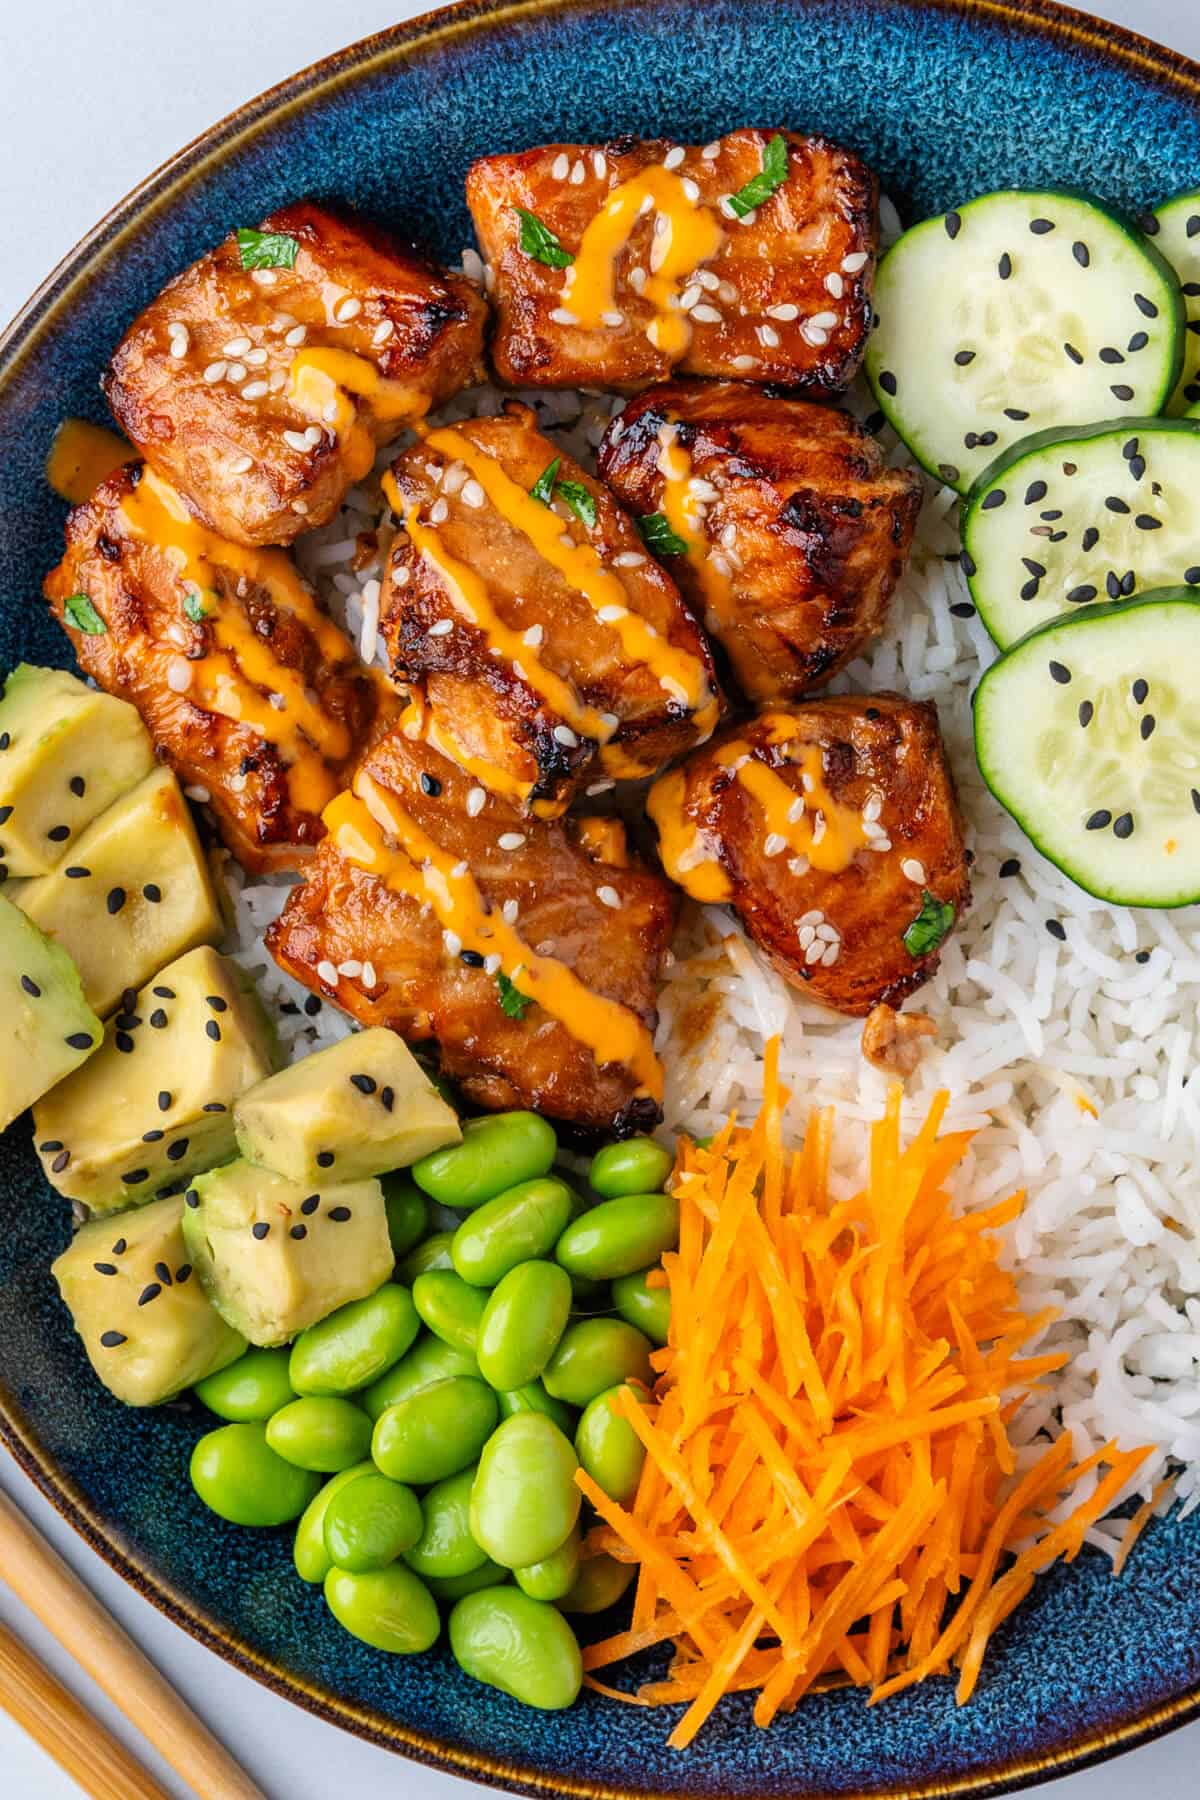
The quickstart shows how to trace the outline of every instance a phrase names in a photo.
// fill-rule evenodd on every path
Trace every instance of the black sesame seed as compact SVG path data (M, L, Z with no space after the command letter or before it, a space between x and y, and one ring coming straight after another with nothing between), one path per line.
M1059 661L1051 660L1049 664L1049 671L1054 681L1061 685L1069 684L1071 680L1071 671Z
M163 1090L158 1093L157 1100L157 1104L160 1111L163 1112L170 1110L173 1099L172 1093L167 1090Z
M149 1171L144 1168L136 1168L122 1174L120 1178L126 1185L140 1185L149 1179Z
M1135 953L1135 961L1140 964L1146 964L1150 959L1151 952L1147 950L1141 950Z
M318 1209L320 1201L320 1193L315 1193L306 1197L300 1204L300 1212L308 1217Z
M66 840L70 834L70 828L66 825L59 825L50 829L46 834L47 838L51 841L56 842L61 842Z
M175 1273L175 1281L177 1285L184 1285L192 1275L193 1269L191 1264L185 1262L178 1267Z
M960 477L960 472L957 466L941 462L938 466L938 473L944 481L950 484L956 483Z
M1072 253L1078 265L1084 268L1090 267L1090 255L1087 245L1081 241L1076 240L1072 247Z
M1200 790L1191 789L1191 798L1194 810L1200 815Z
M25 992L33 998L37 998L41 997L42 989L27 975L23 974L20 978L21 986Z
M881 372L878 378L878 384L882 391L890 396L894 397L897 392L897 380L894 373L885 370Z
M107 1348L117 1347L127 1342L127 1337L119 1331L113 1330L107 1330L101 1334L99 1341L101 1345Z
M335 1161L335 1153L328 1151L322 1151L317 1153L315 1160L318 1167L325 1168L332 1167Z
M162 1029L166 1027L168 1023L168 1016L163 1008L157 1008L149 1015L149 1023L152 1028L157 1029Z
M264 1239L268 1236L270 1229L270 1223L261 1221L255 1223L252 1227L252 1235L255 1239L260 1241Z
M68 1165L70 1161L70 1152L64 1149L56 1156L51 1164L51 1171L54 1173L61 1173Z
M390 1113L393 1109L395 1097L394 1089L390 1085L385 1085L380 1092L380 1101L385 1110Z
M156 883L148 883L143 886L142 893L145 900L152 904L158 904L162 898L162 890Z
M1080 366L1083 363L1084 359L1081 353L1070 343L1064 343L1063 348L1065 353L1072 362Z
M964 446L968 449L972 449L976 448L979 442L978 434L973 431L968 431L964 436Z
M1034 235L1044 235L1055 230L1055 222L1040 216L1030 222L1029 229Z
M1048 490L1045 481L1036 480L1027 487L1024 497L1024 504L1029 505L1035 504L1045 497Z
M998 873L1000 877L1006 879L1014 877L1020 873L1020 860L1014 856L1004 860L999 867Z
M0 806L0 825L6 823L11 816L14 808L10 805Z
M155 1128L143 1133L141 1141L145 1143L152 1143L160 1141L164 1138L165 1134L161 1128Z
M163 1285L159 1282L154 1282L149 1284L143 1289L138 1298L138 1307L143 1306L151 1302L161 1294Z
M976 616L976 608L969 602L955 602L950 607L951 616L962 619L966 619Z
M1135 525L1141 530L1156 530L1161 528L1161 521L1150 515L1140 514L1135 517Z
M997 270L1000 280L1010 279L1012 272L1012 260L1010 254L1006 252L1001 255L997 265Z
M120 912L126 901L126 890L119 886L114 886L108 893L106 897L106 907L109 914L114 915Z
M210 1019L206 1021L205 1028L206 1035L214 1042L219 1042L221 1039L221 1032L220 1027L215 1019Z
M1140 734L1143 741L1147 741L1153 734L1156 727L1156 717L1151 714L1147 714L1141 719Z
M886 416L880 411L876 410L871 412L863 421L864 430L874 435L886 422Z
M1089 527L1083 532L1082 542L1082 546L1085 551L1092 549L1099 540L1099 532L1097 528Z
M1040 588L1040 581L1035 577L1024 583L1020 589L1021 600L1030 601L1037 598Z
M1200 584L1200 565L1195 565L1184 571L1184 580L1187 585L1196 585Z
M77 797L83 797L86 790L86 781L82 776L76 775L70 778L68 785L71 793Z
M1119 496L1110 496L1105 498L1105 505L1108 510L1117 514L1127 514L1131 511L1127 503Z
M974 560L965 548L960 554L959 560L961 569L966 576L971 577L978 571Z
M198 1193L195 1189L189 1189L185 1194L185 1203L189 1208L198 1209L200 1205L200 1197Z
M112 1246L112 1254L118 1256L123 1255L127 1248L127 1241L124 1237L120 1237Z
M1124 356L1114 348L1105 346L1101 348L1098 354L1100 361L1109 365L1122 364L1125 360Z
M1158 309L1156 304L1140 293L1135 292L1133 298L1138 310L1146 317L1152 319L1158 317Z
M1122 597L1127 597L1133 593L1136 583L1136 576L1134 571L1130 570L1121 578L1120 587Z
M1031 558L1022 556L1021 560L1023 565L1031 575L1042 579L1046 574L1046 570L1045 566Z
M1134 821L1132 815L1128 813L1124 813L1114 821L1113 829L1114 835L1119 839L1127 839L1133 835L1134 829Z
M66 878L75 880L80 879L90 878L92 872L87 867L80 865L70 865L63 871Z
M1039 515L1043 520L1050 521L1055 521L1062 518L1063 514L1061 509L1049 509L1044 511Z
M126 1054L132 1053L135 1047L135 1042L129 1032L123 1029L118 1029L115 1033L114 1040L115 1046L119 1052Z
M1109 597L1115 600L1121 598L1121 581L1114 572L1109 571L1106 576L1106 590Z
M1065 541L1068 536L1067 530L1062 530L1058 532L1051 531L1049 535L1049 542L1054 543Z
M954 357L954 361L957 366L964 367L969 366L975 359L977 353L974 350L964 349L957 352Z
M1066 929L1060 921L1054 918L1045 920L1045 925L1049 934L1059 941L1066 942Z
M1005 407L1003 410L1005 416L1011 420L1019 422L1027 420L1030 416L1026 410L1013 407Z
M115 1264L107 1262L94 1262L93 1267L96 1272L104 1276L114 1276L118 1274L118 1270Z
M1110 392L1119 400L1126 402L1131 401L1134 397L1134 389L1127 384L1119 383L1110 385Z
M961 228L961 215L956 211L949 211L944 216L943 223L947 236L952 240L956 238Z
M156 985L152 991L155 996L160 998L171 999L176 998L176 991L165 985Z
M1090 584L1082 584L1067 592L1066 598L1071 603L1085 603L1097 598L1097 588Z
M38 1145L38 1149L40 1153L47 1154L59 1151L63 1148L63 1144L61 1140L46 1140Z
M309 995L304 1002L304 1013L310 1017L313 1017L320 1012L322 1005L322 1001L320 997L316 995Z
M1200 214L1194 214L1189 216L1186 222L1186 236L1190 239L1200 234Z
M990 491L984 498L982 502L982 510L988 510L995 509L1005 504L1007 497L1006 490L998 488Z
M1149 341L1148 333L1139 330L1131 336L1127 345L1128 352L1135 353L1145 348Z
M228 1110L225 1103L217 1102L204 1103L202 1109L204 1113L223 1113Z
M219 996L210 995L206 997L206 1004L215 1012L222 1013L228 1010L228 1003L223 997Z
M1135 702L1139 705L1143 705L1149 695L1149 684L1145 679L1139 677L1133 682L1131 691Z
M155 1275L164 1286L169 1286L173 1283L169 1268L165 1262L160 1261L155 1264Z
M289 1232L290 1237L297 1240L304 1239L307 1235L307 1227L302 1223L299 1222L290 1227Z
M1112 823L1112 812L1103 808L1092 813L1086 821L1086 829L1090 831L1105 829Z
M367 1074L352 1074L349 1079L351 1084L361 1093L369 1096L376 1091L377 1084L374 1078Z
M422 771L419 778L422 791L429 797L438 797L442 791L442 782L427 771Z
M5 751L9 749L11 744L11 734L6 731L0 734L0 751Z
M69 1047L79 1050L90 1049L93 1045L93 1038L91 1034L84 1032L75 1032L66 1036L65 1041Z
M1083 701L1078 710L1078 718L1080 726L1085 729L1089 726L1094 716L1094 704L1090 701Z
M338 1206L330 1209L327 1215L328 1219L334 1222L343 1222L347 1221L352 1217L350 1208L343 1206Z
M464 949L460 954L460 959L464 965L474 968L482 968L485 960L481 952L470 949Z
M189 1145L189 1140L185 1138L174 1142L167 1148L166 1155L168 1160L174 1162L181 1160L187 1153Z
M995 444L998 438L998 434L994 431L987 431L978 435L978 443L980 446L989 447Z

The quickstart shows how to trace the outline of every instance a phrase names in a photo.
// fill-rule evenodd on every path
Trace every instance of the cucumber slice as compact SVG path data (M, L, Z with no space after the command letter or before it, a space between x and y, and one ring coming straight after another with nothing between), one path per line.
M1196 655L1200 640L1200 599L1188 589L1161 589L1133 603L1099 606L1060 617L1022 639L985 673L975 694L974 725L978 764L991 791L1045 855L1085 891L1112 904L1168 908L1200 900L1200 709L1196 704Z
M1192 191L1175 197L1158 207L1151 217L1157 229L1153 233L1156 245L1174 269L1182 285L1187 320L1183 368L1173 396L1166 410L1172 414L1182 414L1200 404L1200 191Z
M1168 263L1131 225L1089 199L1067 192L1010 190L989 194L907 231L884 257L875 282L878 323L867 345L866 369L880 407L919 461L946 483L964 493L994 458L1024 435L1049 427L1123 416L1138 418L1159 413L1175 386L1183 355L1184 315L1179 285Z
M964 566L975 604L990 634L1002 649L1060 613L1174 584L1200 585L1200 425L1184 420L1142 419L1040 433L1025 439L991 465L971 490L963 509Z

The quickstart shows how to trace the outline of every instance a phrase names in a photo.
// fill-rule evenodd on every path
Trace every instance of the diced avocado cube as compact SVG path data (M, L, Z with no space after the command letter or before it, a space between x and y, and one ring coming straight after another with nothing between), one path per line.
M151 1407L234 1362L246 1350L245 1340L221 1318L209 1302L190 1265L181 1227L182 1196L155 1201L119 1221L97 1220L83 1226L53 1265L53 1273L97 1376L112 1393L129 1405Z
M55 1087L34 1109L35 1142L47 1177L60 1192L102 1214L141 1204L166 1184L175 1184L236 1154L232 1106L238 1095L270 1072L278 1060L276 1036L243 970L210 947L200 947L166 967L137 996L132 1010L118 1013L104 1030L104 1043L88 1067Z
M127 703L93 689L67 672L21 664L8 677L0 707L0 864L14 877L43 875L58 865L87 825L156 766L152 741L136 710Z
M17 905L77 961L88 1000L103 1017L114 1009L126 989L138 987L169 961L197 945L219 940L224 929L219 903L189 809L173 772L160 766L80 833L68 857L51 873L20 885L14 895Z
M0 895L0 1129L4 1128L42 1095L97 1052L104 1036L102 1025L85 1000L78 972L67 953L47 938L19 909Z
M371 1028L351 1035L285 1069L243 1095L235 1109L238 1143L244 1157L300 1183L313 1185L322 1179L355 1180L408 1166L435 1149L461 1141L458 1120L399 1036L385 1028Z
M190 1256L213 1303L230 1325L260 1347L283 1343L345 1303L371 1294L391 1276L393 1265L382 1188L376 1179L310 1188L241 1159L199 1176L185 1197L184 1234Z

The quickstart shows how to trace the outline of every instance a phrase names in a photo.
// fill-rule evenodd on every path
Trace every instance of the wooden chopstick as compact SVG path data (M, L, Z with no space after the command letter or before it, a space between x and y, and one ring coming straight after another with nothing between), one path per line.
M8 1629L0 1623L0 1705L56 1761L93 1800L170 1800L170 1796L142 1765Z
M265 1796L56 1552L0 1490L0 1577L134 1724L201 1800L266 1800Z

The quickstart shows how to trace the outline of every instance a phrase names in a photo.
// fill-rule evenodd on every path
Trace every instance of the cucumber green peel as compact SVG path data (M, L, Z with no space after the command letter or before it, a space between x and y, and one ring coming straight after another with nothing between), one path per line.
M975 695L974 723L977 760L988 787L1045 856L1087 892L1112 904L1165 908L1192 904L1200 898L1200 710L1195 704L1196 649L1200 642L1200 596L1185 588L1168 588L1127 603L1100 605L1060 617L1020 640L985 673Z
M1175 392L1167 409L1171 414L1193 414L1200 403L1200 191L1191 191L1174 197L1160 205L1151 216L1156 227L1153 235L1157 247L1176 271L1182 286L1188 324L1183 367Z

